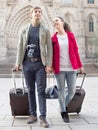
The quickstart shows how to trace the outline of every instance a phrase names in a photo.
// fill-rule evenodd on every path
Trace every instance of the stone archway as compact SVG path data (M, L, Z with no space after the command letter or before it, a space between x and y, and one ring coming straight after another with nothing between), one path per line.
M34 6L28 5L26 6L21 8L18 12L14 13L13 12L9 19L7 23L6 30L6 38L7 48L10 49L16 49L17 47L17 46L19 35L23 26L29 23L30 23L30 9ZM49 26L47 18L46 19L45 14L42 18L43 22L48 26Z
M11 15L7 24L6 31L6 40L8 49L11 48L16 48L17 44L18 40L17 42L19 35L19 33L22 27L26 24L30 22L30 16L29 15L31 6L27 6L21 9L12 16Z

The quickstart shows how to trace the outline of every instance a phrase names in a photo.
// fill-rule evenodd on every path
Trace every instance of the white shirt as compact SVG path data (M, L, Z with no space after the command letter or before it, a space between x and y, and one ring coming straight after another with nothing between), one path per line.
M60 71L73 71L73 70L69 57L69 47L67 34L63 35L58 35L60 34L57 35L60 48Z

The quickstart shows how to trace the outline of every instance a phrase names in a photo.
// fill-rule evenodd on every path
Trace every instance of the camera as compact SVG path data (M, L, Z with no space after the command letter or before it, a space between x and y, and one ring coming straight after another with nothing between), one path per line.
M33 44L29 45L27 45L28 54L27 52L28 59L29 58L33 58L34 53L35 49L36 51L37 45Z

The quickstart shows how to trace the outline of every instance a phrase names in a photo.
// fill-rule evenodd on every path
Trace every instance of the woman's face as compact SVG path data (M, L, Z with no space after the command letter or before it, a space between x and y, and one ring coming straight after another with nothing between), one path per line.
M58 29L56 30L63 28L63 25L64 23L60 18L56 17L57 18L54 18L53 22L53 26L56 28L54 29Z

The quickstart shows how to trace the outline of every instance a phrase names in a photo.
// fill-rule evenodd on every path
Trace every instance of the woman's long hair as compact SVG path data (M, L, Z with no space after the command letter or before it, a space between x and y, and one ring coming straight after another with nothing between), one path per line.
M60 18L63 23L64 21L64 30L67 31L71 32L71 28L68 23L66 23L62 17L58 16L59 20Z

